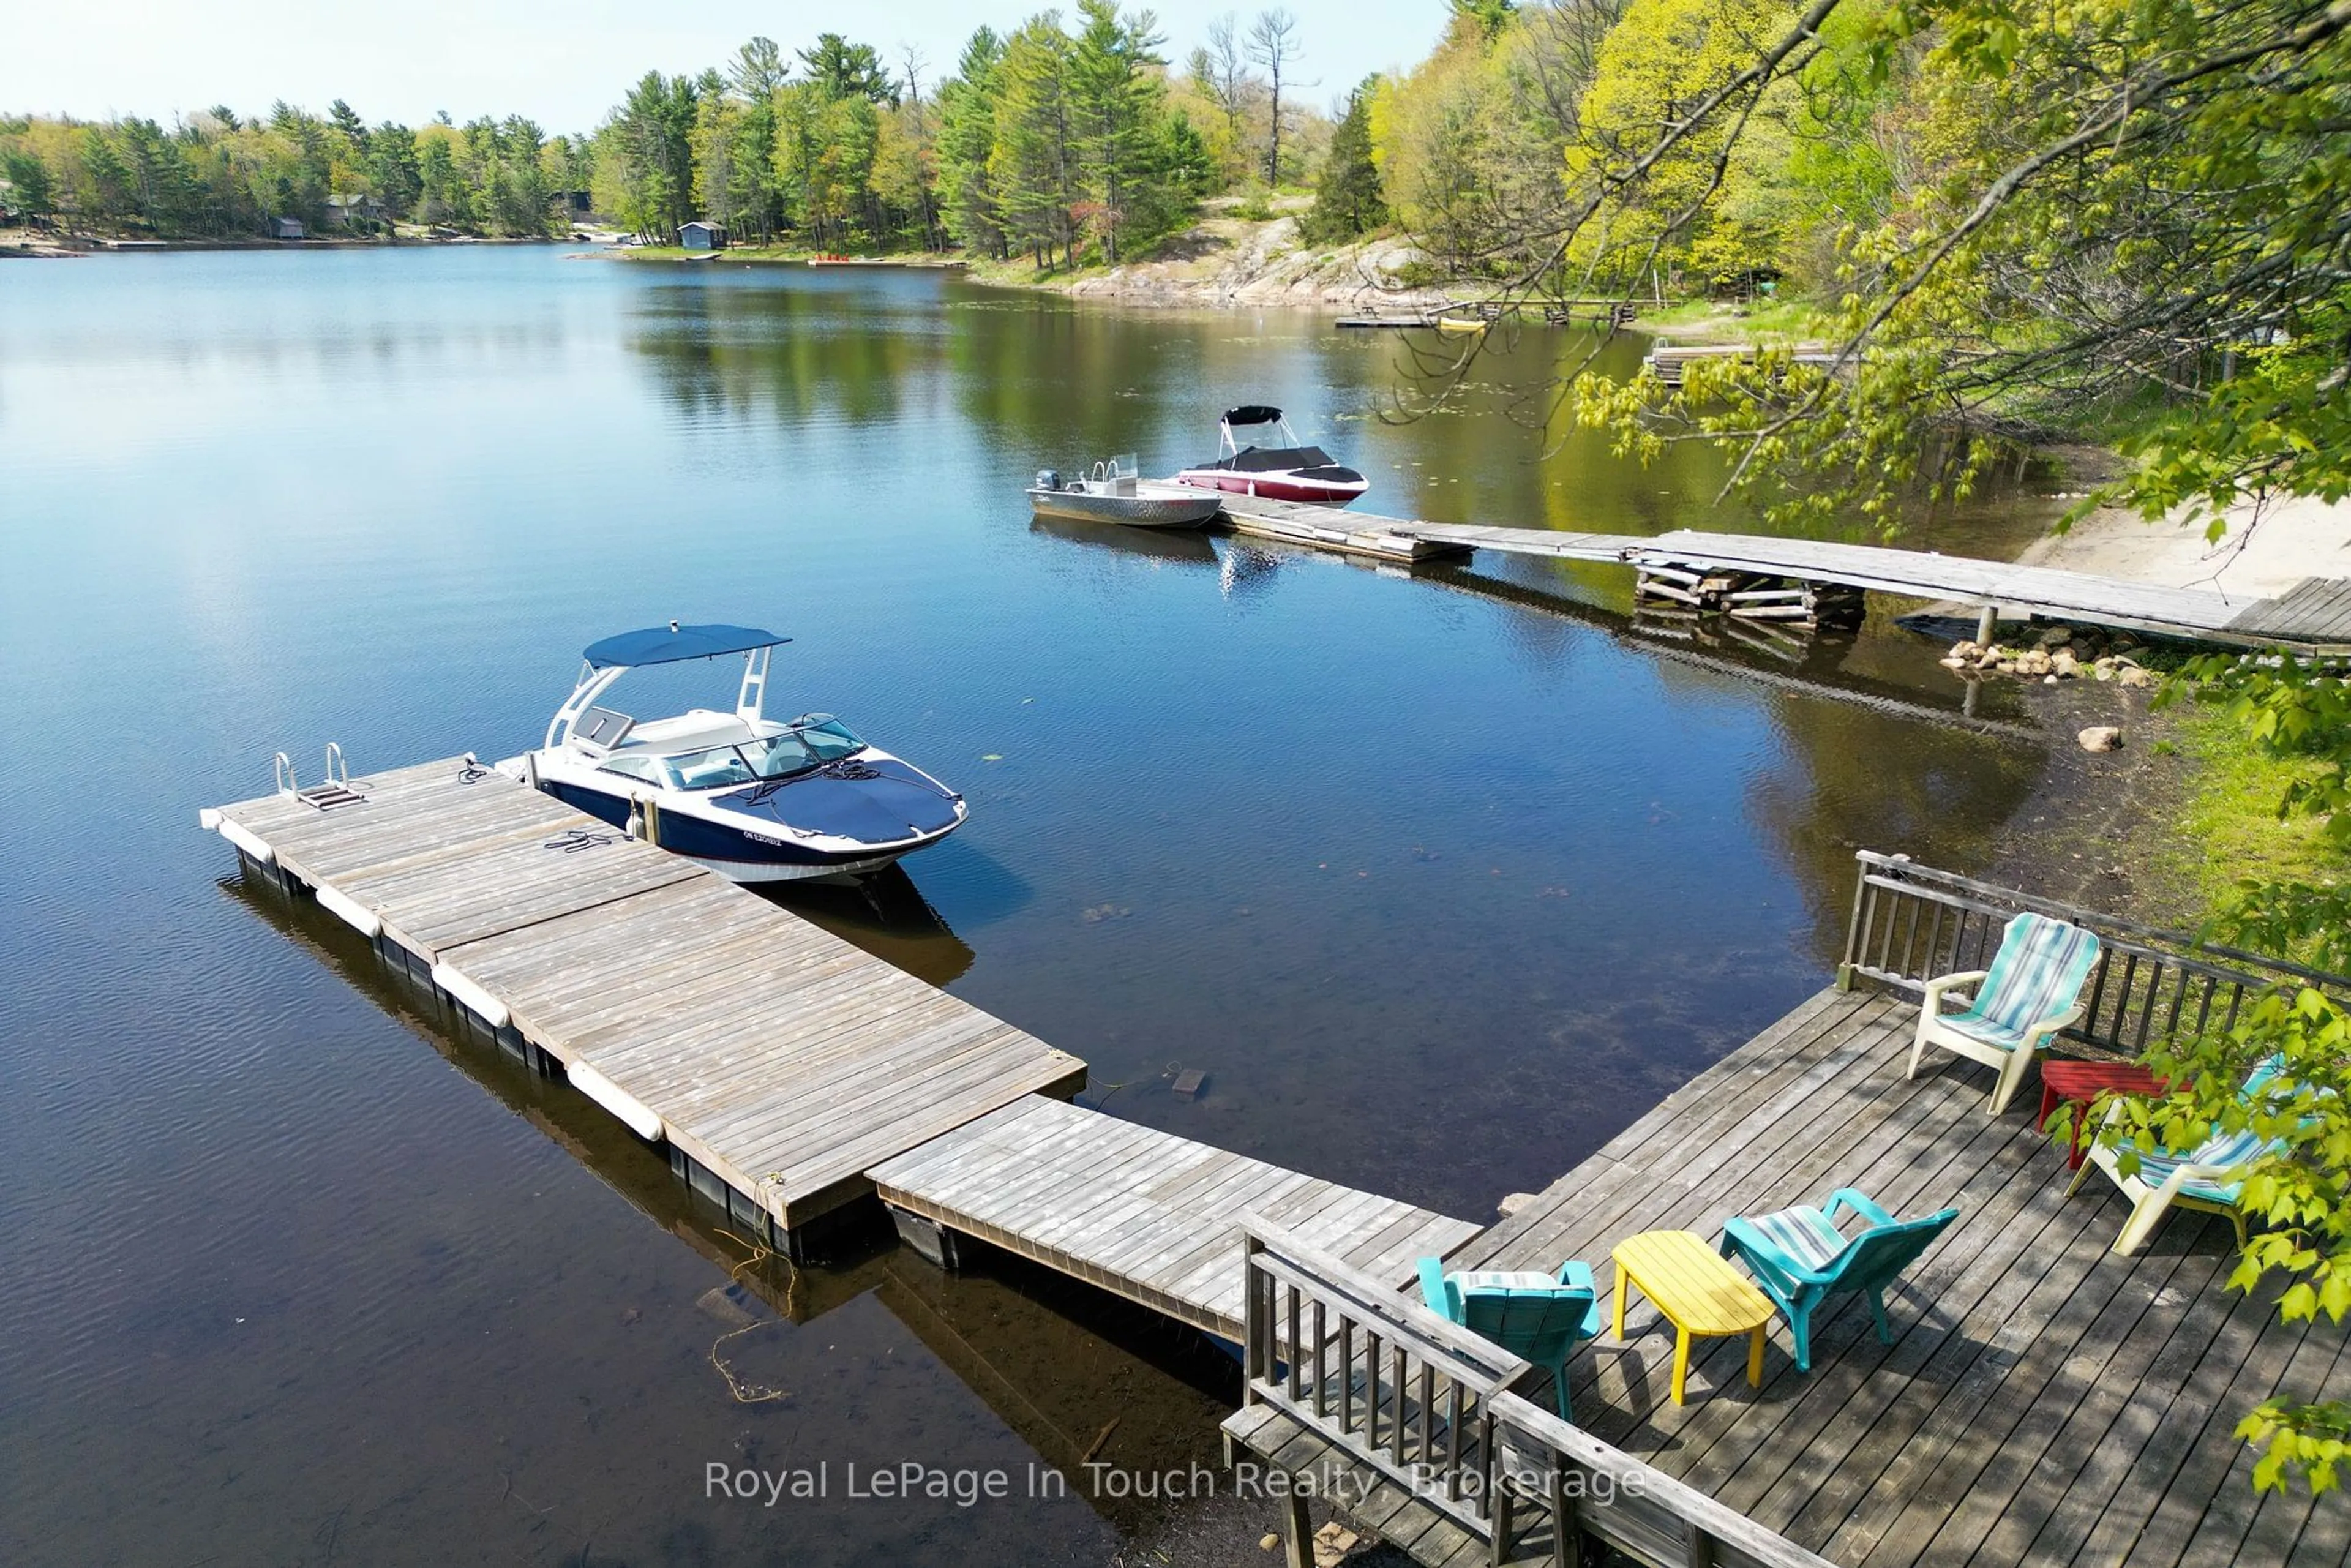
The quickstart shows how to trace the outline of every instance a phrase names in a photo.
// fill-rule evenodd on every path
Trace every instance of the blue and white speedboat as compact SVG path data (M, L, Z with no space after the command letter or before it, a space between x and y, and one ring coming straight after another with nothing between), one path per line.
M738 883L852 877L878 870L952 833L968 815L964 798L920 769L862 740L829 714L809 714L785 723L762 715L770 654L788 639L763 630L722 624L682 625L628 632L589 645L574 691L551 720L541 748L499 763L498 770ZM642 721L598 702L620 676L635 668L740 653L745 666L732 713L698 708L675 716Z

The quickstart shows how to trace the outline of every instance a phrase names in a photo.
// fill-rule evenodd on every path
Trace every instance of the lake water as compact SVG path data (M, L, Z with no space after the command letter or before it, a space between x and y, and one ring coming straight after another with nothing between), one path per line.
M1220 407L1270 401L1374 481L1363 509L1453 520L1635 531L1747 525L1699 453L1645 471L1541 422L1538 386L1576 340L1531 330L1478 363L1461 409L1404 423L1382 418L1411 371L1392 336L1337 333L1312 316L1129 314L922 276L639 267L519 248L162 256L0 267L0 697L17 739L0 755L9 894L0 912L0 1562L1101 1562L1164 1522L1165 1504L1070 1498L873 1502L842 1496L846 1464L993 1468L1207 1459L1235 1379L1197 1337L1016 1266L950 1278L886 1244L723 1295L739 1256L647 1151L575 1096L443 1034L341 932L246 892L198 807L266 792L277 748L312 773L329 739L368 768L533 744L591 638L673 618L744 622L786 632L772 709L827 708L969 795L971 823L874 896L802 895L793 906L1092 1063L1088 1104L1472 1219L1556 1176L1695 1071L1824 983L1838 951L1856 845L1971 868L2043 767L2035 738L1952 724L1960 695L1927 643L1879 622L1787 660L1636 632L1624 572L1506 559L1413 576L1269 547L1032 524L1020 488L1033 470L1132 450L1161 472L1211 451ZM834 1496L773 1506L705 1497L705 1468L825 1461ZM1944 519L1941 548L2003 554L2049 510L2029 497ZM732 689L632 680L634 711ZM1197 1102L1170 1092L1181 1068L1210 1075Z

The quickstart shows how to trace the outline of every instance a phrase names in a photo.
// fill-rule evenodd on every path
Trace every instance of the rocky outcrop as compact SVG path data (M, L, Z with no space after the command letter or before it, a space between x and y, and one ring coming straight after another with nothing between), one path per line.
M1317 246L1301 241L1294 211L1259 220L1238 218L1229 210L1206 217L1190 230L1163 244L1152 259L1124 265L1060 286L1071 297L1151 305L1201 307L1332 307L1397 312L1429 309L1447 303L1441 292L1407 287L1405 282L1426 258L1415 246L1395 237L1378 237L1343 246Z

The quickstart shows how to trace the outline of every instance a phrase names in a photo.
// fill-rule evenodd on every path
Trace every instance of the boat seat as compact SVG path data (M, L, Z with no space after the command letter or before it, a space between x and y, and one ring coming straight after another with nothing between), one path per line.
M751 726L737 715L696 708L675 717L640 722L629 734L629 749L676 754L713 746L740 744L757 737Z

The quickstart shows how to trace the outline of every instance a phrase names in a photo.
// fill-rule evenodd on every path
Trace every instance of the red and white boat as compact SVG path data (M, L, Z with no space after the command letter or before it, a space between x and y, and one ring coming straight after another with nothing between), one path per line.
M1228 410L1220 420L1221 453L1215 461L1188 468L1176 476L1178 483L1234 494L1343 507L1360 497L1369 486L1363 474L1335 462L1325 450L1300 442L1279 408L1264 405L1245 405Z

